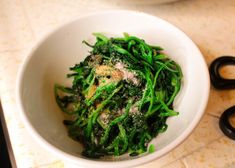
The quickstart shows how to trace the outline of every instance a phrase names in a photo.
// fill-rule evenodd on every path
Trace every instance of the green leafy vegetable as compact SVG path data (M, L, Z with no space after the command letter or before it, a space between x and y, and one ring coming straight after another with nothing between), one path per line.
M149 147L149 153L153 153L155 150L155 148L153 144L152 143Z
M54 90L57 104L63 112L71 116L71 120L63 120L68 129L68 135L75 140L78 141L84 145L83 155L88 157L97 158L107 155L111 155L118 156L128 152L130 156L135 156L147 151L148 143L160 133L166 131L167 127L166 121L168 117L180 114L173 109L173 102L179 91L181 86L182 73L179 65L164 54L161 47L149 45L145 41L134 36L124 33L124 37L114 38L109 38L100 33L92 33L96 38L96 42L94 45L84 41L82 42L92 48L88 57L82 62L70 68L72 73L67 75L68 78L72 78L73 82L71 87L67 87L56 84ZM154 152L155 148L152 144L149 147L149 153Z

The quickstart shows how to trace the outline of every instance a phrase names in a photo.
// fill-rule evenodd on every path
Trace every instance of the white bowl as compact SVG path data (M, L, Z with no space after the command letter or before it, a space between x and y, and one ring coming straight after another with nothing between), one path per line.
M129 167L138 165L149 162L164 155L182 142L193 130L201 118L206 107L209 93L209 77L207 67L202 55L196 46L184 33L174 26L167 22L159 18L144 13L129 11L118 11L103 12L81 17L61 27L42 40L29 55L24 62L18 75L17 88L17 101L24 123L29 131L35 139L46 148L63 158L82 166L107 168L112 167ZM63 113L56 104L53 89L55 83L71 85L70 81L65 77L69 71L69 67L83 60L88 53L89 48L82 43L83 39L91 42L96 39L92 35L93 32L102 32L109 36L122 36L122 32L127 32L132 35L145 39L147 43L163 46L166 54L182 66L183 76L182 88L174 103L174 107L180 114L167 120L168 127L167 131L161 134L151 141L155 146L157 150L152 154L147 153L139 157L130 157L127 155L111 159L94 160L85 158L81 156L82 146L68 137L66 128L62 123L64 117Z

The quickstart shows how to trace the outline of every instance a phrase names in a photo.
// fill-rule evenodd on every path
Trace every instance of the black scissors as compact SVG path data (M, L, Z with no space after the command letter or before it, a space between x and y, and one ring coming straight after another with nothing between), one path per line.
M221 56L213 61L210 66L209 69L211 82L213 86L217 89L235 89L235 79L229 79L223 78L220 74L219 69L224 66L227 65L235 65L235 57L231 56ZM230 138L235 140L235 129L231 124L229 120L229 118L233 115L235 115L235 105L231 107L224 111L220 118L219 125L224 134Z

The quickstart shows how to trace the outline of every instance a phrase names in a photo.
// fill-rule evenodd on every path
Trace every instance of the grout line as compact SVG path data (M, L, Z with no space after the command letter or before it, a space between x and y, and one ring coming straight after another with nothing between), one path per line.
M198 151L202 149L203 148L207 147L208 146L214 142L219 140L223 138L224 136L225 135L221 135L221 136L212 141L201 147L193 151L186 155L181 157L182 158L179 158L182 162L184 164L185 168L189 168L189 166L187 162L186 157L192 155L193 153Z
M196 152L202 149L203 148L207 147L207 146L216 141L222 138L223 137L225 136L223 135L222 135L217 138L211 141L204 145L203 145L200 147L182 156L178 158L177 159L163 165L163 167L173 163L174 162L179 160L183 160L188 156L194 153L195 152ZM186 163L186 168L188 168L188 166Z
M206 113L206 114L215 118L218 118L219 120L220 117L214 114L210 113Z
M182 158L181 161L185 168L189 168L189 166L185 158Z
M179 162L178 161L183 164L184 168L188 168L185 164L182 159L178 158L180 159L177 159L162 166L161 168L163 168L172 164L175 162Z
M34 40L36 40L36 37L34 32L32 28L32 26L30 20L26 11L26 9L22 0L19 0L23 11L24 16L29 27L31 33Z
M203 145L195 150L188 153L189 154L184 155L181 157L180 156L180 160L182 158L186 158L185 157L190 155L193 154L193 153L198 151L201 150L201 149L206 147L212 143L222 138L223 137L225 136L223 135L222 135L217 138L211 141L204 145Z

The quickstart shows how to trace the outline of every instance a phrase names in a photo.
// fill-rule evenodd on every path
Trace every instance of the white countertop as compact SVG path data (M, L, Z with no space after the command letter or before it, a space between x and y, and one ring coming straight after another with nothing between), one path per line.
M186 0L160 5L155 4L148 0L148 4L143 5L143 0L134 1L134 0L127 1L109 0L30 0L0 0L0 64L0 94L8 130L17 166L18 168L37 167L43 168L56 167L76 167L76 166L52 155L40 146L29 134L20 119L16 105L15 98L15 94L16 78L19 67L23 59L40 38L41 39L47 32L68 21L89 12L111 9L128 9L142 11L162 18L181 28L198 46L206 59L208 66L214 58L223 55L235 55L235 0ZM223 135L218 126L218 118L225 109L235 104L235 90L231 90L217 91L211 87L211 91L207 109L200 123L190 136L178 147L166 155L159 159L145 165L142 165L138 168L153 168L157 167L176 168L206 168L211 167L230 168L235 167L235 141L229 139ZM222 69L224 75L231 75L235 76L235 72L233 68Z

